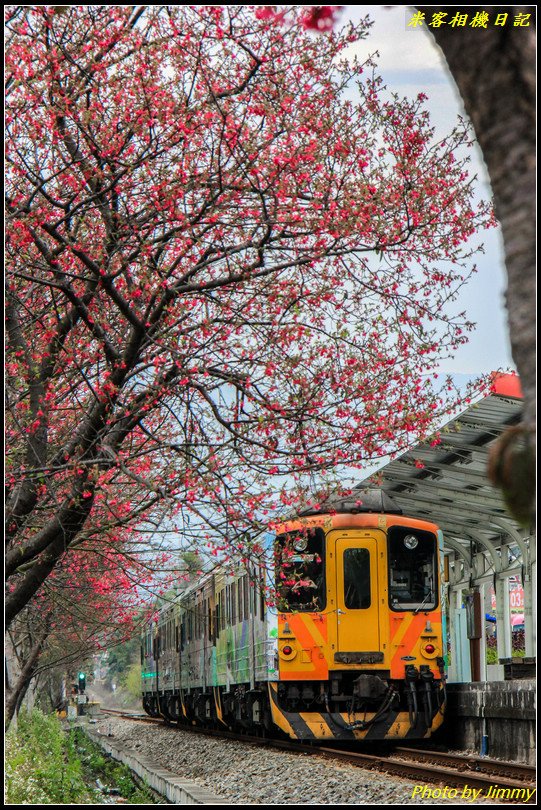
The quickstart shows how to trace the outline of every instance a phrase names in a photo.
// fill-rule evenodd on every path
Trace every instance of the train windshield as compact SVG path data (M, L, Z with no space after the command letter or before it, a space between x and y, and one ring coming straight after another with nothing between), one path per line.
M429 532L401 527L391 527L388 532L389 586L390 608L397 611L417 611L434 609L438 603L436 540L435 535Z
M324 532L319 528L284 534L277 537L275 548L277 607L281 612L302 611L320 611L324 609L326 600L324 569Z

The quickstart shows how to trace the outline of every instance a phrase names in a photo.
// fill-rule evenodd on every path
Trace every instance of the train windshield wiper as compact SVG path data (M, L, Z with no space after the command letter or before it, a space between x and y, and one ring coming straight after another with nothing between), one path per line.
M433 599L433 592L431 588L427 593L422 602L413 612L415 616L425 605L428 601Z

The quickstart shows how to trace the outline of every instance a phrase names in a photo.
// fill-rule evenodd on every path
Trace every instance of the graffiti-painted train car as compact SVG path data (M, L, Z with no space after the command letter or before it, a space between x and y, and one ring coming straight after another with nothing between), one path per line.
M404 515L383 492L364 491L358 498L337 500L328 511L307 512L282 524L273 540L269 560L227 571L217 567L161 611L158 620L146 629L142 643L142 698L147 713L174 721L239 728L268 733L279 730L294 739L410 739L428 737L444 721L445 693L438 529L434 524ZM275 594L272 608L268 603L269 588Z

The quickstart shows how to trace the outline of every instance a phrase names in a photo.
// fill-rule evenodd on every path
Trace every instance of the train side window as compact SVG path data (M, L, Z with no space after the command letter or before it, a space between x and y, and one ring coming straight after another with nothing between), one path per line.
M225 630L225 592L222 590L219 597L220 603L220 630Z
M230 587L231 589L231 625L234 625L236 622L236 605L237 601L236 590L236 582L232 582Z
M259 594L260 598L260 618L264 621L265 615L266 606L265 591L265 571L263 566L260 566L260 575L259 586L260 590Z
M243 609L243 578L240 578L237 583L238 603L238 616L239 622L242 622L244 618Z
M276 587L278 599L278 609L283 612L300 611L320 611L325 608L326 602L325 568L324 564L325 552L325 538L323 529L317 528L300 532L293 532L276 537L275 549Z
M185 618L184 615L181 619L180 628L180 651L183 651L185 646L186 637L185 622Z
M200 637L204 639L206 636L206 599L202 599L200 605Z
M397 611L410 610L417 611L434 609L438 603L437 568L437 553L436 536L430 532L398 526L389 528L388 535L389 582L389 597L391 609Z
M349 609L367 609L371 605L370 582L370 554L367 548L349 548L344 551L343 563L344 567L344 599L345 607Z

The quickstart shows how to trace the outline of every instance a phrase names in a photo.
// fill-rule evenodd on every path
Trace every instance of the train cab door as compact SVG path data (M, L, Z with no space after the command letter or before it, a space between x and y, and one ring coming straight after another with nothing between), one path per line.
M380 650L380 634L376 540L372 538L351 536L347 538L338 538L336 543L337 609L337 637L339 654L349 653L373 653Z

